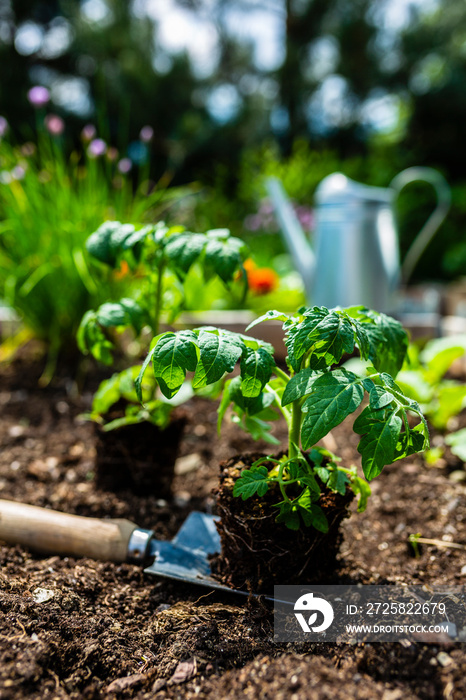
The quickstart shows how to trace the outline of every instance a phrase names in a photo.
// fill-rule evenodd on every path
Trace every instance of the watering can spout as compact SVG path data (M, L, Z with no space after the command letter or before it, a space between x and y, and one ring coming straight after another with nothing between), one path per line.
M271 177L266 180L266 186L268 194L271 200L284 238L296 268L302 276L305 288L307 298L311 298L311 292L313 285L316 263L314 254L304 233L292 206L285 193L281 182L276 178Z

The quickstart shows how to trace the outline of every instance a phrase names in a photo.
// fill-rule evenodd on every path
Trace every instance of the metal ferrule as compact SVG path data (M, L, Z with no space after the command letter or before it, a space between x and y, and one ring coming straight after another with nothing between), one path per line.
M127 561L131 563L140 563L149 557L149 544L153 535L153 531L139 528L135 528L132 533L128 544Z

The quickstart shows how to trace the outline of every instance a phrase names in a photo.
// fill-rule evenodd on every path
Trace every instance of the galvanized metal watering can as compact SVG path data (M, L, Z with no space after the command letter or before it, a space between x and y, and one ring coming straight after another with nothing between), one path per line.
M296 267L303 277L308 303L330 307L338 306L363 305L384 312L397 312L397 293L401 284L407 282L419 258L449 211L451 197L450 188L441 174L432 168L414 167L400 172L386 188L367 186L351 180L341 173L331 174L320 183L315 194L316 225L312 250L279 180L272 178L267 180L267 188L284 237ZM414 180L423 180L435 187L438 204L413 243L400 268L398 238L394 209L394 204L400 190Z

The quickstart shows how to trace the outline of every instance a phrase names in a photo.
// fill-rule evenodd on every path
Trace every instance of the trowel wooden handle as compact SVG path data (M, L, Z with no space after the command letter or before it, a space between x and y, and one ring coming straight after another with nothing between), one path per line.
M106 561L121 562L127 560L128 544L136 525L125 519L106 520L66 514L56 511L0 499L0 540L10 544L19 544L39 552L77 557L86 557Z

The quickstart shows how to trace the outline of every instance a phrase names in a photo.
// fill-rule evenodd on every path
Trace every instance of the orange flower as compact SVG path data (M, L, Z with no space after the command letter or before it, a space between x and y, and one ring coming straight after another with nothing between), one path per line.
M243 262L243 266L247 276L248 276L249 279L249 273L253 270L257 268L257 265L250 257ZM234 279L238 281L243 279L243 274L242 270L240 270L235 273L235 275Z
M130 269L128 263L124 260L121 261L120 269L115 271L114 274L115 279L120 279L126 276L130 271Z
M275 290L278 286L279 282L279 278L276 272L270 268L265 267L263 268L247 269L248 284L251 291L258 295L261 295L269 293Z
M249 258L244 261L243 265L247 273L248 273L258 268L255 262L250 258Z

